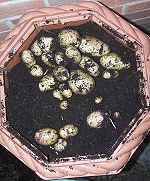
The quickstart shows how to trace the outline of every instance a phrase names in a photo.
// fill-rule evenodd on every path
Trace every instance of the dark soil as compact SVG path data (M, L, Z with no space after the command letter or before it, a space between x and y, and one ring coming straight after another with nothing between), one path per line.
M21 133L29 141L46 155L49 157L50 161L54 161L58 158L75 157L87 155L105 155L109 158L124 136L122 132L126 133L131 129L128 126L131 120L142 106L140 98L141 94L139 92L139 80L141 76L141 73L136 71L136 56L134 52L115 40L111 35L107 33L96 24L94 23L88 23L75 27L66 27L77 30L81 36L88 35L93 36L109 44L111 51L117 53L122 59L123 63L131 63L131 68L127 70L121 70L118 78L109 80L104 80L100 74L95 80L96 82L96 86L92 92L85 96L73 95L69 100L69 109L62 111L59 107L60 101L53 97L51 91L43 93L39 91L38 86L39 78L34 78L30 76L26 67L22 62L17 65L8 73L9 87L7 91L8 100L7 101L7 116L11 126ZM69 138L67 148L61 153L57 153L48 146L42 146L36 143L34 139L34 135L36 131L42 128L53 128L59 131L59 129L69 123L73 124L79 128L79 132L77 136ZM117 129L114 128L109 119L105 119L102 129L97 129L91 128L87 125L86 120L87 115L96 110L102 110L110 114L110 116L117 128ZM37 35L36 39L38 39L42 36L52 36L56 38L56 45L53 51L58 51L60 48L57 43L57 35L60 30L47 31L43 30ZM103 103L96 105L94 102L94 98L99 95L103 97ZM71 63L66 66L70 71L79 68ZM35 57L37 61L43 68L46 71L48 67L42 63L38 57ZM117 111L121 115L119 119L114 119L113 114ZM105 71L100 65L101 72ZM97 63L99 58L94 58Z

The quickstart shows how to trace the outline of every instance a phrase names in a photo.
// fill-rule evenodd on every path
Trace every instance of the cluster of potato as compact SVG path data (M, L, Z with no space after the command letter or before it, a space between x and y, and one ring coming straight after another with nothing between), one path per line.
M54 47L53 46L53 42L55 41L53 37L42 37L38 40L35 41L31 47L31 50L24 50L22 54L22 59L28 68L31 75L37 77L42 77L39 83L39 88L42 92L46 91L53 90L53 96L61 100L61 101L65 98L70 98L73 93L81 95L85 95L89 93L94 88L95 84L95 77L99 76L100 72L99 66L101 65L105 70L103 73L103 79L110 79L111 77L115 78L119 75L119 71L126 68L130 68L130 63L126 64L123 63L118 55L112 52L110 54L110 49L108 45L100 40L96 38L89 36L81 37L77 31L71 29L67 29L61 31L58 35L58 40L59 44L63 51L53 51ZM52 71L51 75L48 73L45 75L41 66L36 64L36 59L35 61L34 55L40 57L41 61L47 65ZM67 64L68 58L66 61L65 56L72 60L72 62L78 65L78 70L69 70L64 66ZM94 57L99 57L99 65L95 60L94 62ZM86 54L91 54L93 58L85 55ZM59 82L60 86L56 88L56 84Z
M58 35L58 41L61 48L58 52L54 50L53 43L56 40L52 37L42 37L34 42L30 49L23 51L21 56L22 60L28 68L30 74L35 77L41 77L39 84L39 90L42 92L49 91L53 91L53 96L61 101L60 104L60 108L64 110L68 108L68 103L67 99L71 98L73 94L80 95L86 95L94 89L95 85L95 77L100 75L100 66L102 66L104 70L101 74L104 79L115 78L119 76L119 70L126 69L130 68L130 63L125 64L121 59L116 53L110 52L110 49L108 45L100 40L94 37L88 36L81 37L79 33L72 29L66 29L61 31ZM58 137L57 131L51 128L45 128L38 130L35 134L35 139L39 144L44 145L54 145L55 151L63 151L67 145L66 139L71 136L74 136L78 134L78 128L73 125L67 125L60 129L59 134L61 138ZM104 119L103 112L99 111L95 111L87 116L87 123L90 127L95 128L101 128L102 123ZM44 73L43 68L37 64L35 57L38 56L42 62L48 66L49 70ZM75 64L79 67L75 70L69 70L66 66L70 59ZM100 96L95 97L95 103L100 104L103 98ZM99 62L94 61L95 57L99 58ZM90 54L92 56L87 56Z
M54 149L59 152L61 152L67 147L67 143L66 139L68 139L70 137L76 136L78 133L78 128L72 124L68 124L66 125L59 130L59 136L56 130L51 128L44 128L39 130L35 133L34 137L37 143L41 145L46 146L54 145ZM60 136L61 138L58 137Z

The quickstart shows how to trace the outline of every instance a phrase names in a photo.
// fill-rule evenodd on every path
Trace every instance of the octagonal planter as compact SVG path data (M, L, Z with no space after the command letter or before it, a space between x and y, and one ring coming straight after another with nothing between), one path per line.
M150 86L150 75L149 71L150 67L150 41L149 37L134 26L126 21L99 2L81 2L79 3L40 9L36 11L32 11L24 15L20 20L18 24L13 31L10 32L4 41L0 46L0 96L1 106L0 129L0 144L2 145L19 159L39 175L43 179L67 178L76 177L81 177L112 174L117 174L122 170L132 155L143 140L145 136L148 132L150 127L149 98ZM111 146L111 152L103 154L96 153L96 155L87 155L85 150L85 154L76 156L65 156L61 158L53 160L49 157L35 144L30 140L26 139L25 135L21 134L21 131L15 129L11 125L11 120L8 120L7 113L7 102L9 98L7 95L7 91L9 88L9 72L17 65L21 62L20 56L19 56L22 51L29 48L32 41L34 41L41 31L59 30L68 27L78 27L88 23L95 24L110 37L110 36L123 47L134 53L136 58L135 62L137 70L141 72L142 76L138 85L140 85L139 89L144 97L144 102L141 98L141 105L134 116L122 130L122 131ZM115 125L112 122L112 129L117 129ZM95 146L99 148L99 143Z

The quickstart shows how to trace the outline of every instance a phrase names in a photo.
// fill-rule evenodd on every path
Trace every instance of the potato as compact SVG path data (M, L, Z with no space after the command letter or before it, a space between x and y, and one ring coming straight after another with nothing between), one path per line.
M38 144L48 146L46 145L51 145L57 142L58 137L57 132L55 129L49 128L45 128L38 130L35 134L34 138L35 140Z
M66 47L72 45L76 47L78 47L80 43L80 36L78 32L74 30L70 29L65 29L67 30L62 30L58 35L58 37L60 44L62 47Z
M92 55L93 56L102 56L110 52L109 46L105 43L100 40L93 37L87 36L85 36L85 37L81 39L81 43L79 47L80 51L84 53L88 53Z
M67 145L67 141L63 139L58 139L58 141L59 142L55 143L54 148L56 151L61 152L64 150L65 150L65 149Z
M38 43L38 40L36 40L31 47L31 51L37 56L40 56L42 53L42 49L40 47Z
M76 70L71 72L70 80L67 82L69 82L69 86L71 89L75 94L84 95L88 94L94 87L95 86L95 82L93 78L89 75L80 70Z
M30 70L30 74L35 77L41 77L43 74L43 70L41 66L36 64L32 66Z
M109 70L118 70L118 71L123 69L127 69L130 68L130 63L126 64L125 64L121 61L121 57L120 57L115 53L110 53L106 55L105 55L100 58L100 64L105 68Z
M99 65L91 58L87 56L82 56L82 58L79 64L80 67L89 72L89 74L95 77L97 77L98 76L100 72L99 69Z
M36 60L35 60L33 55L31 51L29 50L24 50L22 53L21 58L24 63L25 63L28 68L29 68L36 64Z
M68 80L70 76L69 72L66 68L62 66L60 66L56 67L53 71L53 73L56 79L61 82Z
M60 129L59 133L62 138L66 139L72 136L76 136L78 133L78 128L76 127L72 124L68 124L66 125L62 128Z
M93 112L87 116L87 123L90 127L95 128L101 128L102 127L102 123L104 119L104 113L100 111L97 111Z
M67 57L73 59L74 63L78 63L76 64L80 63L81 59L81 55L79 50L75 47L71 46L69 46L66 48L66 52L65 53Z
M41 92L52 90L56 87L54 87L55 85L55 80L53 76L49 74L47 75L45 75L41 80L39 83L39 88Z
M47 52L51 51L53 43L53 39L55 38L52 37L41 37L38 42L38 44L42 51L47 53Z

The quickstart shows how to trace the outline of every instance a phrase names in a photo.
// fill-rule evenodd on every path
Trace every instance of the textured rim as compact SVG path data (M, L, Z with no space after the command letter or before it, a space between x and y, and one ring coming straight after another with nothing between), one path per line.
M144 115L142 121L131 134L127 135L126 141L119 146L113 155L111 160L95 160L71 162L56 164L52 164L46 167L46 165L44 166L30 154L30 150L26 147L20 143L20 141L15 138L12 138L9 132L2 126L0 128L0 144L1 144L12 153L25 164L38 174L41 178L46 179L64 178L77 177L94 176L98 175L115 174L120 172L128 161L134 152L143 140L145 134L149 131L150 125L150 113L148 113L145 118ZM129 35L132 38L138 42L143 46L141 57L143 60L147 71L150 67L149 61L150 59L150 41L149 37L132 25L127 22L117 15L101 4L97 2L91 2L87 1L69 5L64 5L55 7L39 9L39 10L30 12L24 15L20 20L18 24L13 31L10 32L4 41L0 46L0 55L1 53L0 61L1 67L4 68L4 63L9 60L8 55L10 52L15 51L14 48L17 50L34 30L34 26L40 25L40 23L47 19L56 18L56 22L64 16L64 14L72 15L79 15L80 10L82 10L80 19L82 20L82 12L84 15L84 11L91 9L89 16L92 16L93 11L97 13L95 14L100 17L103 22L106 22L116 29L118 32ZM7 120L2 120L4 116L3 113L3 109L1 109L1 118L0 123L1 123ZM149 72L145 72L148 76L148 86L149 86L150 79ZM5 95L1 93L1 100L5 99ZM3 93L4 91L4 87L2 86L0 88ZM2 84L4 80L2 79ZM70 17L70 21L72 20ZM148 87L148 91L150 90Z

